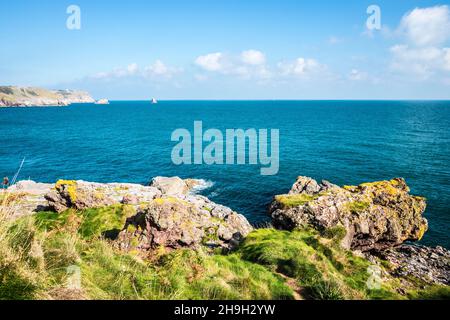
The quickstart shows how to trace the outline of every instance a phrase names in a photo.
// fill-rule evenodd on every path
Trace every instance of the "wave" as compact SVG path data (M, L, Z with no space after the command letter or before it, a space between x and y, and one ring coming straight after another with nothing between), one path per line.
M195 180L199 182L192 188L191 192L195 194L197 194L201 192L214 186L215 183L213 181L209 180L199 179L197 179Z

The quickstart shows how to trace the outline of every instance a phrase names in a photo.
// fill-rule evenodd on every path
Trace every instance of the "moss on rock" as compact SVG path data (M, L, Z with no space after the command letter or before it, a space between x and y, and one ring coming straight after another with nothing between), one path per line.
M282 207L287 208L298 207L296 206L304 205L313 200L317 198L317 196L314 196L306 194L294 194L292 195L279 195L275 197L275 200L282 205Z

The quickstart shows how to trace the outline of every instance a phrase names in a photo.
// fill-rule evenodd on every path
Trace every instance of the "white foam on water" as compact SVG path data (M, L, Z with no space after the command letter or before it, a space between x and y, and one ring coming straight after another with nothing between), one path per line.
M191 191L193 194L197 194L204 190L208 189L214 186L215 183L214 182L210 180L198 179L199 183L199 184L193 187Z

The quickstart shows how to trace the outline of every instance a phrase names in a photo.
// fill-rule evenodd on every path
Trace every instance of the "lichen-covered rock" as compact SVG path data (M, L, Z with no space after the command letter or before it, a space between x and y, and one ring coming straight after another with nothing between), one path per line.
M196 247L202 244L213 247L233 248L253 229L245 217L236 213L229 208L215 203L203 196L194 193L193 190L201 189L207 182L202 180L158 177L152 180L151 186L121 183L96 183L83 181L61 180L54 184L38 184L34 182L23 182L11 187L11 193L15 199L23 199L27 191L42 200L39 204L44 210L52 210L60 213L70 209L82 210L86 209L107 207L120 204L132 206L137 214L129 218L117 241L118 246L128 249L133 248L140 250L147 250L161 246L167 248ZM22 204L19 208L19 202L15 201L13 207L23 209ZM28 212L38 211L38 207L34 206Z
M46 194L45 198L48 202L48 206L57 212L62 212L70 208L81 210L89 208L96 208L108 206L115 204L132 204L137 205L143 202L149 202L157 197L161 196L161 192L157 189L153 187L147 187L136 184L115 183L105 184L81 181L63 180L59 180L54 186L53 190Z
M4 211L8 213L8 218L13 219L34 214L38 211L47 209L48 205L47 201L43 196L50 191L53 185L51 184L39 183L29 180L24 181L20 181L5 190L0 190L0 204L4 206Z
M162 194L170 196L174 196L186 194L189 190L188 184L182 179L178 177L156 177L151 181L150 186L154 187L160 190Z
M424 198L409 195L409 189L404 180L400 178L389 181L383 181L363 184L358 186L346 186L342 188L325 181L319 184L311 178L299 177L289 194L276 196L269 209L275 226L281 228L290 230L307 226L311 226L319 230L325 230L339 226L345 228L346 234L342 243L345 248L364 251L384 249L401 244L408 240L420 240L428 228L427 221L422 215L426 207L426 202Z
M127 224L117 240L121 248L127 250L149 250L161 247L174 249L186 247L193 248L203 245L214 247L232 248L240 242L253 229L245 217L234 212L230 209L216 204L203 196L190 195L177 198L167 196L153 200L150 204L142 207L137 214L127 220Z
M434 248L416 245L404 244L396 248L391 248L378 253L377 254L380 258L389 262L390 266L390 273L397 278L409 278L413 277L429 284L437 284L450 285L450 251L442 247L438 247Z
M316 193L320 191L320 186L317 182L317 181L311 178L307 177L298 177L297 181L295 182L290 191L289 194L312 194Z

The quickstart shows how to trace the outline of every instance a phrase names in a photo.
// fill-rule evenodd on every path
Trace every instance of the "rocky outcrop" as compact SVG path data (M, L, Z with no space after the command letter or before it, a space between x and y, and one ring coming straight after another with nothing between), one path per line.
M154 177L149 185L158 189L164 194L169 195L176 196L183 195L189 193L194 193L210 187L213 183L200 179L182 179L178 177Z
M390 266L390 274L398 278L409 278L413 277L429 284L437 284L450 285L450 251L447 250L441 247L432 248L423 246L404 244L396 248L391 248L378 253L377 256L384 260L389 262Z
M231 248L238 244L253 228L245 217L233 211L229 208L215 203L203 196L197 194L192 191L204 184L203 180L158 177L153 179L150 186L122 183L110 183L106 184L71 180L61 180L54 184L41 184L30 181L21 181L8 189L9 193L26 197L39 197L39 203L26 201L28 207L25 213L23 203L20 208L22 215L31 214L40 210L50 210L60 213L70 209L82 210L92 208L99 208L121 204L133 206L136 214L129 218L126 224L116 240L116 245L125 250L148 250L160 247L173 248L180 248L185 247L194 248L203 245L214 247ZM19 203L15 202L13 207L18 207Z
M139 209L138 213L127 220L127 224L117 240L121 248L127 250L148 250L162 247L175 249L186 247L194 248L203 245L211 247L233 248L253 229L244 216L240 215L228 208L217 204L202 196L194 195L183 196L177 198L165 195L161 198L156 199L149 204Z
M154 187L161 191L163 194L175 196L184 194L188 192L190 188L186 182L182 179L178 177L156 177L151 180L150 186Z
M75 103L93 103L96 101L87 93L82 91L68 90L49 90L41 88L6 86L0 86L0 107L17 107L40 106L66 106Z
M50 192L53 186L53 184L42 183L38 183L34 181L30 180L22 180L24 181L20 181L13 185L8 188L8 191L12 193L25 193L31 195L44 195L49 192Z
M424 198L410 195L410 191L404 180L400 178L389 181L383 181L353 186L338 187L326 181L320 184L311 178L299 177L289 194L277 196L271 205L270 210L274 225L280 228L291 230L308 226L321 230L330 230L342 227L345 231L345 236L342 242L344 248L363 251L380 250L399 245L408 240L412 241L421 239L427 229L427 221L422 215L426 207L426 202Z
M156 198L161 196L161 192L156 187L147 187L137 184L115 183L104 184L81 181L63 180L59 180L54 186L52 190L44 196L48 202L48 206L56 212L62 212L70 208L81 210L89 208L98 208L120 203L125 204L139 205L144 202L149 202Z
M0 204L4 205L9 217L13 219L23 216L30 215L42 210L46 210L48 207L48 203L44 196L46 194L50 191L53 186L52 184L38 183L28 180L26 181L21 181L8 188L7 192L0 190L0 199L6 199L6 201L0 201Z

